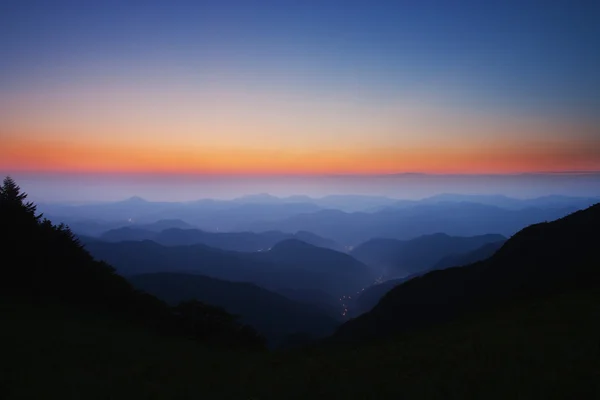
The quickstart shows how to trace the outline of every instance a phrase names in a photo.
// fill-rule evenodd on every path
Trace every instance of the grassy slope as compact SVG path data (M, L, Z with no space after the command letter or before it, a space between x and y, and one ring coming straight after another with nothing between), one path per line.
M312 397L353 399L390 398L392 394L414 398L484 398L488 399L525 398L597 398L600 394L600 292L580 292L508 308L493 314L462 321L417 334L358 348L329 348L298 352L265 354L235 352L223 349L210 349L186 340L161 337L140 330L126 323L54 305L35 305L4 299L0 303L0 398L109 398L114 399L153 398L303 399Z
M160 336L123 321L101 315L96 315L55 304L35 304L19 302L12 299L1 303L0 355L0 399L4 394L11 398L77 398L84 399L129 398L185 398L194 393L218 393L231 388L230 381L236 377L236 371L247 358L242 353L219 348L211 349L185 339Z

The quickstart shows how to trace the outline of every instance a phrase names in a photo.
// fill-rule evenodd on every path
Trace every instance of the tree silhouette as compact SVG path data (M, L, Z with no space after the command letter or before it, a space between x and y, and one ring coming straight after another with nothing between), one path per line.
M109 313L167 334L184 335L198 340L257 349L264 347L264 340L252 329L239 324L234 317L223 310L197 302L175 308L169 306L155 297L136 290L108 264L94 260L70 229L65 224L55 225L38 213L35 203L25 201L27 197L12 178L6 177L0 187L0 249L4 255L1 269L0 294L39 301L56 301L93 312Z
M36 207L33 202L24 202L28 195L22 192L21 189L11 177L7 176L3 181L2 186L0 186L0 209L5 210L11 213L21 213L25 215L30 215L35 221L41 220L42 214L36 215Z

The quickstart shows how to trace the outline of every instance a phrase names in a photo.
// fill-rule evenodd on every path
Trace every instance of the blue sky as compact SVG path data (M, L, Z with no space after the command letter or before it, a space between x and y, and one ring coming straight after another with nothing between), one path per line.
M93 79L106 74L127 75L176 71L191 74L200 71L219 73L224 77L262 85L287 85L291 89L362 91L376 99L416 86L441 88L465 95L468 103L508 107L557 107L586 111L599 106L600 74L600 31L598 2L590 1L383 1L97 1L19 1L3 1L0 10L0 48L3 54L1 87L18 89L32 85L53 85L80 79Z
M57 173L250 175L388 174L410 172L452 174L523 173L553 171L600 171L600 4L596 1L159 1L48 1L4 0L0 6L0 173Z

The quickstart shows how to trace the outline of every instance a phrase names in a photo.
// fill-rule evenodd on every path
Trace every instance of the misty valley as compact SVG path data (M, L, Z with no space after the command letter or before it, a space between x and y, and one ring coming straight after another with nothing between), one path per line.
M297 308L321 313L320 322L313 327L304 320L298 320L297 331L291 330L289 334L309 334L318 337L331 330L336 323L370 310L383 295L398 283L432 270L470 264L491 257L509 237L527 225L559 218L596 203L597 199L554 196L523 200L497 196L477 196L443 195L412 201L370 196L333 196L322 198L295 195L284 199L261 193L227 201L207 199L184 203L152 202L136 197L119 202L71 206L56 204L40 204L40 211L56 224L66 223L94 258L108 263L135 286L170 302L195 299L222 307L254 326L251 314L265 319L272 311L264 306L244 313L239 311L242 304L246 305L257 294L253 292L231 304L232 293L248 292L250 286L219 290L223 299L210 297L199 280L204 279L204 286L223 285L234 282L253 284L270 295L277 294L297 303ZM197 285L188 285L193 275L199 275ZM299 317L291 311L286 313L287 319L295 320ZM354 208L354 212L341 211Z

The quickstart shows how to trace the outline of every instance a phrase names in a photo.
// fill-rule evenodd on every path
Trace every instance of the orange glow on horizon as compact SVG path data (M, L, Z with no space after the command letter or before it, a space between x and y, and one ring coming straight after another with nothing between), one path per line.
M410 172L445 174L486 174L575 171L600 171L598 143L584 144L562 143L544 146L530 146L510 143L447 148L410 148L364 149L348 148L324 149L316 151L287 149L283 150L273 149L222 147L160 147L145 145L110 146L106 143L66 143L0 139L0 170L20 172L99 173L223 174L264 175L384 174Z
M216 87L207 91L191 87L181 92L160 87L103 86L90 83L90 87L23 93L0 99L0 170L13 172L187 174L228 175L360 175L404 173L467 174L488 174L600 170L600 121L560 115L553 116L530 114L511 115L439 104L435 95L413 98L411 93L405 93L381 104L355 101L336 94L326 98L300 93L273 93L266 89L227 91Z

